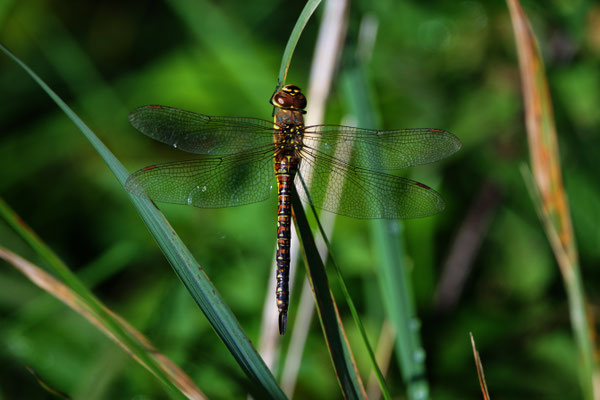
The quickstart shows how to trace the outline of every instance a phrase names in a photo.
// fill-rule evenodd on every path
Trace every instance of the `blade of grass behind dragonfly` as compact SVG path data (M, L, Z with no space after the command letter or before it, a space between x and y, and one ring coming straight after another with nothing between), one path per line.
M306 126L322 124L327 102L336 73L336 66L339 54L343 49L349 15L349 0L330 0L324 4L309 74L309 80L306 93L310 100L304 122ZM302 357L315 308L310 284L307 278L303 282L292 334L281 376L281 384L284 391L292 398L301 363ZM324 224L326 232L332 233L335 223L335 218L333 214L328 214ZM319 250L323 255L323 243L316 239ZM293 257L294 249L299 247L292 245L292 262L297 262L298 257ZM305 170L309 183L313 173ZM293 277L292 270L289 277Z
M308 21L322 0L308 0L295 25L289 38L283 55L278 78L278 89L285 83L292 56L301 34Z
M315 240L294 185L292 185L292 191L291 195L294 223L298 231L302 250L307 267L307 274L312 287L315 299L316 307L339 384L346 399L366 399L366 393L355 363L352 352L347 339L335 301L331 292L324 265L318 252Z
M569 208L562 179L557 136L548 84L537 43L527 17L518 0L507 0L516 41L524 101L527 133L533 176L535 185L529 191L535 193L534 200L545 230L561 272L568 298L571 323L579 353L581 365L580 377L584 399L600 399L600 369L596 358L597 350L593 340L597 335L592 324L588 322L587 303L584 292Z
M266 398L284 399L285 395L241 328L237 320L190 252L161 213L149 199L129 195L130 199L138 211L153 236L178 275L217 333L234 357L242 369L259 390L263 391ZM56 93L51 89L25 64L0 44L0 49L28 73L76 125L104 160L123 187L129 173L118 160L99 139ZM128 343L133 341L120 326L97 302L88 290L65 268L57 268L57 274L80 295L89 302L92 309L106 321L110 328ZM140 352L139 357L146 362L161 376L161 372L145 352ZM171 388L174 388L172 382L160 380Z
M429 391L428 383L425 379L425 354L421 344L419 333L419 322L416 316L411 284L406 263L406 256L403 244L403 224L396 220L373 220L370 225L376 252L379 256L379 265L378 274L384 306L388 317L396 333L396 351L409 399L414 400L427 398ZM355 61L350 61L350 65L345 68L341 77L341 87L348 102L349 111L356 117L358 126L366 128L374 128L376 124L376 119L373 105L369 101L371 93L368 82L360 66Z
M336 263L331 251L331 246L324 229L318 217L318 213L313 204L309 201L309 205L315 217L315 219L324 242L328 250L327 255L327 262L332 265L336 273L341 290L356 325L360 333L376 377L380 386L381 393L386 400L392 399L389 392L382 373L377 363L375 355L368 339L366 331L357 311L346 284L341 270ZM304 188L305 193L310 193L304 181L300 175L300 179Z

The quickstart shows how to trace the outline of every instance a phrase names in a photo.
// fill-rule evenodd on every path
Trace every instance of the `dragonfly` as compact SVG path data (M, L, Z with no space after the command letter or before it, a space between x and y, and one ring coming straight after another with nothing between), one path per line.
M438 161L458 151L462 143L455 135L440 129L416 129L376 130L337 125L303 125L307 99L297 85L284 85L269 98L273 108L273 121L244 117L211 116L159 105L142 106L131 112L129 118L132 125L144 135L184 151L200 155L196 159L150 165L131 174L125 185L129 192L139 196L147 196L154 201L187 205L203 208L219 208L244 205L266 200L277 189L276 302L279 314L279 331L282 336L286 329L289 304L289 279L291 224L291 189L294 184L300 198L321 209L342 215L362 219L400 219L426 217L444 210L444 201L438 193L424 184L391 174L391 170ZM304 178L306 186L299 179Z

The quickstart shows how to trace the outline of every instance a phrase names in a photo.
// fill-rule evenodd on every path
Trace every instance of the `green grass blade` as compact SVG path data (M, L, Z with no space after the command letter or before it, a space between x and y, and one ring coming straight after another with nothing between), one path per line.
M408 269L405 262L406 258L402 238L403 226L399 221L379 220L373 220L371 224L373 240L376 247L376 252L379 256L379 278L385 310L388 317L396 333L396 351L409 399L423 399L428 397L428 384L425 378L425 354L420 342L418 327L419 323L416 314ZM362 70L357 66L347 67L342 77L342 88L345 94L351 113L356 116L358 126L366 128L374 128L376 119L372 104L368 101L370 91Z
M277 384L274 378L252 345L250 340L243 331L235 317L201 268L165 218L149 199L128 195L160 247L178 275L217 333L251 381L264 391L265 398L286 398ZM74 112L35 73L1 44L0 49L27 72L57 104L77 126L104 160L123 186L129 174L120 162Z
M278 77L278 88L284 84L286 79L292 56L301 34L308 21L322 0L309 0L306 4L297 21L288 40L283 56Z
M318 228L322 236L324 242L328 250L327 255L328 262L332 265L336 273L341 290L346 301L355 323L360 333L367 351L372 367L380 387L381 393L386 400L392 399L388 389L383 375L377 363L375 355L368 339L366 331L359 316L358 312L351 297L343 276L341 269L339 268L332 255L331 246L324 229L318 217L318 213L312 204L310 204L311 209L315 217ZM308 190L305 186L305 191L308 192Z
M376 253L380 256L379 271L379 279L385 309L389 319L396 333L396 352L401 368L403 379L406 385L409 399L421 399L428 398L429 389L425 373L425 353L422 347L419 332L420 323L416 314L410 276L406 263L405 247L401 244L403 240L403 224L397 221L372 221L372 228L373 239L376 244Z
M294 222L298 230L304 257L306 261L308 278L312 286L319 318L328 346L338 381L346 399L361 399L366 398L366 393L355 363L333 296L330 289L324 265L317 250L313 235L300 200L294 187L292 184L292 202Z

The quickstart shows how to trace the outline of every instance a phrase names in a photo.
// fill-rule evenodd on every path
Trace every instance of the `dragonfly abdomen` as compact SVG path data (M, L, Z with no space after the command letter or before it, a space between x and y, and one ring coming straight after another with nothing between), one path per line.
M276 287L276 297L279 314L279 328L280 334L284 334L286 329L288 305L289 305L289 277L290 255L291 227L291 186L298 169L299 159L292 154L286 154L283 152L275 156L275 172L278 184L278 204L277 227L277 241L276 260L277 264Z

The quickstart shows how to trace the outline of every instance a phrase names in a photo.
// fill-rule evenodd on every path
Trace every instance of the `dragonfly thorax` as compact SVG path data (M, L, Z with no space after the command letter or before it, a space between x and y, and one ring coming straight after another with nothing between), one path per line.
M276 141L278 146L280 150L289 151L294 151L299 152L302 148L303 144L304 126L301 124L298 125L294 124L286 124L281 126L276 137Z
M287 153L292 152L298 152L302 149L304 133L304 123L303 110L291 109L290 108L278 107L276 110L274 121L275 122L274 139L277 145L278 151L283 151ZM299 88L293 85L287 85L273 96L274 100L279 92L287 95L286 88L294 87L299 91ZM293 95L297 96L299 92Z

